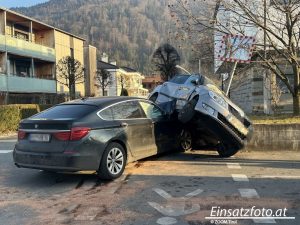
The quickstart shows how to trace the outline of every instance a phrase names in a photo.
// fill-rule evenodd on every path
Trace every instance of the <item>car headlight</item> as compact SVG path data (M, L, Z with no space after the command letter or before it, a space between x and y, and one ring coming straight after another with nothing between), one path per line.
M212 99L225 108L227 108L227 104L225 100L220 96L214 92L213 91L209 91L209 95Z

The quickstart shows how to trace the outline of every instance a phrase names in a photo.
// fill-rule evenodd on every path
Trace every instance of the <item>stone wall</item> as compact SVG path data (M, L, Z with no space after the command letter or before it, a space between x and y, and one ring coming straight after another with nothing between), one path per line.
M273 124L269 125L263 124L255 124L254 127L254 132L253 136L251 140L247 145L245 149L248 150L269 151L269 150L292 151L300 151L300 124Z

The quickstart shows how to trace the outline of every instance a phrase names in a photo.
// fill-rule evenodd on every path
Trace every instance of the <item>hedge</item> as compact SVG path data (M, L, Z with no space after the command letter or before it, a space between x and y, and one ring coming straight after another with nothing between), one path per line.
M19 122L23 119L27 118L33 115L51 107L53 105L47 105L27 104L16 104L14 105L1 105L0 108L0 134L17 131Z

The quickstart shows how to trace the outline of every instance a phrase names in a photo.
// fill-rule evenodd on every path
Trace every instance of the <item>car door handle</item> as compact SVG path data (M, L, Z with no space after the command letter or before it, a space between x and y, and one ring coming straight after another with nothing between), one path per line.
M128 123L123 122L119 125L122 127L127 127L128 125Z

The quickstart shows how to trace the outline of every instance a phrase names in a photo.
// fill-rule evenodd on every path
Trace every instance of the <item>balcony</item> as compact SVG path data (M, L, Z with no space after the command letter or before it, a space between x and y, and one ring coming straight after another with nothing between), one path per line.
M54 80L39 79L35 78L26 77L22 77L0 74L0 91L5 92L10 91L8 92L29 93L56 93L56 81Z
M11 53L23 56L27 56L35 58L52 62L55 62L55 49L48 47L24 40L15 38L10 36L0 35L0 51L7 51Z

